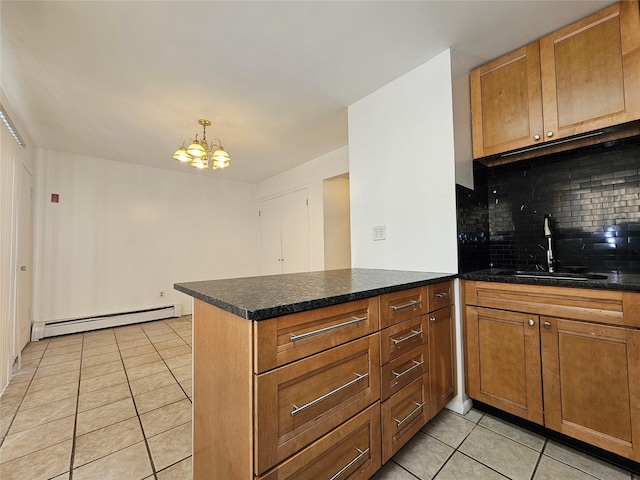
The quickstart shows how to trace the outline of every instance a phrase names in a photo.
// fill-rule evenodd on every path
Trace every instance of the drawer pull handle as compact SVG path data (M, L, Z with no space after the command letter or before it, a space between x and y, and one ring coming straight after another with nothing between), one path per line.
M415 360L412 360L414 364L414 365L410 367L406 370L400 373L398 373L392 370L392 373L396 376L396 380L409 373L413 370L417 368L418 368L424 364L424 360L419 362Z
M399 339L392 339L395 346L396 345L397 345L404 342L409 340L417 336L421 336L423 332L422 330L416 331L412 329L411 331L412 333L411 334Z
M435 296L440 299L441 299L445 298L449 296L449 293L447 292L439 292L441 293L436 293Z
M406 304L395 306L391 306L394 312L404 309L412 307L418 305L422 303L422 300L415 300Z
M291 416L294 416L302 411L307 409L332 396L366 378L369 376L369 373L361 374L355 373L357 378L331 391L300 407L293 404L294 408L291 413Z
M412 417L415 414L422 409L425 404L425 402L420 403L414 402L413 402L416 406L417 407L404 418L405 419L399 420L394 418L397 424L397 428L400 428L402 424Z
M352 466L369 453L370 449L368 447L367 449L363 451L357 448L356 449L359 453L357 457L355 458L329 479L330 480L335 480L338 478L346 471Z
M290 341L292 342L327 332L336 329L340 328L356 323L367 320L369 318L366 316L362 317L357 317L352 320L320 329L296 335L295 334L290 337Z

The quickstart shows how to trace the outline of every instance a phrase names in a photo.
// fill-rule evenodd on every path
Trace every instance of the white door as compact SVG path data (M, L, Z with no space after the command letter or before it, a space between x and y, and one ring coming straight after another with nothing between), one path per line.
M260 202L260 256L261 274L266 275L309 271L310 254L309 223L308 213L307 190L303 189L292 193Z
M281 273L281 231L280 208L280 197L260 202L259 208L260 214L260 271L261 275L271 275Z
M281 197L281 221L282 243L282 273L293 273L309 271L310 250L308 207L308 199L307 190L305 189Z
M16 322L14 348L14 358L18 355L30 339L30 332L32 320L32 278L33 224L33 175L22 165L20 173L20 180L18 204L17 253L17 273Z

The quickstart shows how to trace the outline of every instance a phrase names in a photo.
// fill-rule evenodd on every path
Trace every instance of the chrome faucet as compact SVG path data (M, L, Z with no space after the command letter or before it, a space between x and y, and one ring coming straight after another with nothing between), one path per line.
M544 232L546 240L547 246L546 250L547 264L547 268L549 272L554 272L556 262L553 250L553 233L550 227L550 222L551 214L547 213L544 217Z

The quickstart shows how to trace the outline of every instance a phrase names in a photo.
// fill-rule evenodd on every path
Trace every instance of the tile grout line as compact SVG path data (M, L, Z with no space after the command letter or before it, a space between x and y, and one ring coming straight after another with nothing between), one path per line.
M140 427L150 463L152 471L153 477L156 480L158 479L155 464L151 453L150 448L148 441L142 422L130 383L129 377L127 371L122 355L118 341L118 337L114 334L116 339L116 343L120 357L122 362L125 375L127 379L127 385L129 389L131 395L131 399L133 404ZM140 327L145 336L150 341L146 333L142 327Z
M0 448L3 446L6 439L9 435L9 433L17 415L31 386L35 377L37 371L46 351L49 346L50 341L47 341L47 344L44 349L36 367L31 378L28 383L29 384L22 395L12 419L7 430L7 432L0 442ZM5 389L8 388L9 384ZM9 379L10 384L11 379Z
M542 459L543 453L547 444L548 440L549 439L545 438L543 445L535 465L530 477L530 480L534 479Z
M84 356L84 332L82 336L80 356L80 361L78 383L77 388L76 401L76 405L74 417L74 423L72 441L70 460L69 471L69 480L73 480L73 466L75 458L76 440L77 424L78 418L78 414L80 391L80 386L82 379L82 363Z

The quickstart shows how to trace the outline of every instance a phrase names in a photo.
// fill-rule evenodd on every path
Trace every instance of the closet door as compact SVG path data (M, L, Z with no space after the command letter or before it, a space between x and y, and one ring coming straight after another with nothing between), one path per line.
M305 272L310 270L310 256L309 252L310 248L308 208L307 204L308 200L307 190L305 189L281 197L281 217L282 273L290 273Z
M281 232L280 209L280 197L260 202L260 271L261 275L281 274Z
M307 189L301 190L260 202L260 257L261 275L267 275L310 271L310 252L308 206L307 202L308 196Z

